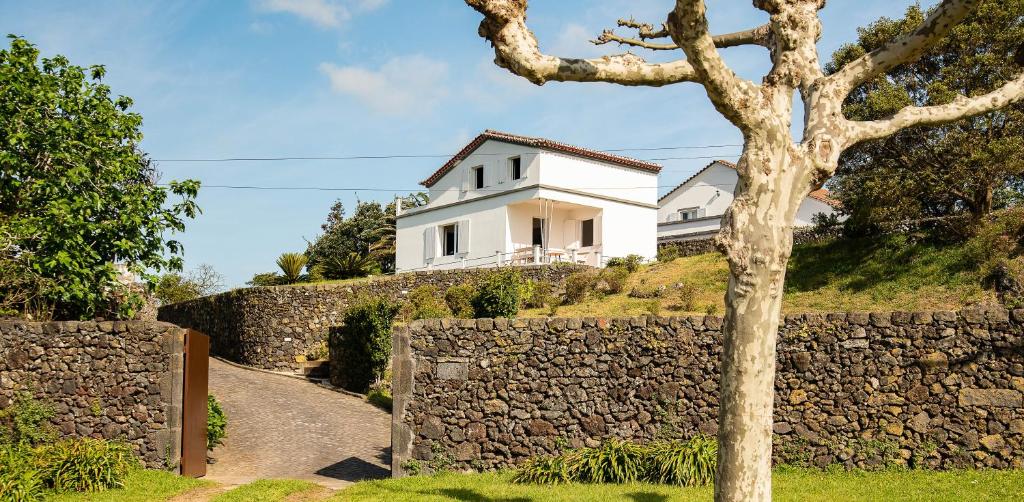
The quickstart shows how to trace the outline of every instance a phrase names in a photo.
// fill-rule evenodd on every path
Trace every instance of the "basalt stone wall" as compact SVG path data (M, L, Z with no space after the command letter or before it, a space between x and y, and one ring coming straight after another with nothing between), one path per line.
M456 468L486 470L511 466L531 456L553 453L563 446L593 446L610 436L641 441L716 433L721 322L720 317L642 318L624 319L566 319L418 321L396 329L394 370L393 471L400 476L413 461L422 469L453 461ZM967 310L958 312L811 314L787 316L779 332L774 424L776 462L821 466L836 464L868 468L885 464L920 465L941 468L966 467L1024 467L1024 310Z
M52 405L55 411L54 424L61 435L127 440L148 468L160 468L176 463L180 455L184 328L154 321L44 322L0 321L0 409L9 406L20 393L28 393Z
M211 353L245 365L274 370L297 369L306 352L327 340L329 329L340 324L344 313L353 299L362 294L382 296L402 302L410 290L423 285L433 285L443 289L459 284L476 282L493 269L459 269L455 270L412 272L354 283L263 287L240 289L221 294L163 307L159 310L159 320L201 331L211 337ZM517 267L525 278L548 281L561 289L567 276L586 267L569 265Z
M719 252L715 243L715 235L711 235L697 238L681 240L663 240L658 243L659 250L667 248L677 248L681 257L693 256L715 252ZM841 234L841 227L820 231L813 228L804 227L794 229L793 242L796 245L832 240L838 238Z

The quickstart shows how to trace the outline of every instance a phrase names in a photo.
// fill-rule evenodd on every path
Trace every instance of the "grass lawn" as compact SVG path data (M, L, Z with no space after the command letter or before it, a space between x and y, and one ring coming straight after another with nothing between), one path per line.
M879 311L956 310L970 303L994 299L993 292L985 290L961 246L943 246L925 243L909 243L903 236L892 236L875 241L836 241L828 243L802 245L795 248L787 273L783 312L788 313L853 311ZM724 296L728 279L728 267L724 257L717 252L648 265L631 276L623 292L598 298L593 297L579 304L561 306L556 313L561 317L613 317L649 314L655 308L660 315L724 313ZM663 286L667 288L660 300L629 298L628 291L637 286L649 288ZM688 309L680 291L673 287L681 282L696 287L692 307ZM520 317L543 317L549 315L548 309L530 309L520 313Z
M54 494L48 495L45 500L51 502L138 502L165 501L176 495L190 490L213 486L210 482L175 475L164 471L152 470L138 470L129 475L125 483L126 488L94 493L76 493Z
M954 472L894 471L878 473L799 471L783 470L774 475L774 500L779 501L971 501L1017 501L1024 499L1024 471L966 471ZM657 502L677 501L682 502L712 500L712 487L688 488L641 484L627 485L563 485L551 486L521 485L510 483L508 474L489 474L473 475L448 474L439 476L365 482L339 492L332 501L480 501L509 502L602 501Z
M316 490L319 486L308 481L290 480L260 480L255 482L227 491L211 499L211 502L274 502L284 500L294 494Z

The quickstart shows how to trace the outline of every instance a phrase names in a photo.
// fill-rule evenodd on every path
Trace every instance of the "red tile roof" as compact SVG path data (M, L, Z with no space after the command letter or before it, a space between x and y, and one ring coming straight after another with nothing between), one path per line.
M716 164L721 164L732 169L736 169L736 164L723 160L715 160L697 172L692 175L659 199L659 203L680 188L711 167ZM837 208L842 205L838 200L831 198L829 190L822 188L809 193L808 197Z
M517 135L491 130L485 130L461 150L428 178L420 183L427 188L431 187L458 164L488 140L493 140L507 143L556 151L654 173L660 173L661 165L636 159L583 148L566 144L543 138L530 137Z

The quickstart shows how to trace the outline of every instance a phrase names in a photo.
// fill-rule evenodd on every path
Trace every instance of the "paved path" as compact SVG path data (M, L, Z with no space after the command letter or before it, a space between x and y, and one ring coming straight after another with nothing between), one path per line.
M211 358L210 363L210 391L221 403L228 417L227 439L213 453L216 463L208 466L207 479L230 485L242 484L264 478L285 478L310 480L331 488L341 488L361 479L382 478L390 475L390 415L358 398L329 390L303 380L236 367Z

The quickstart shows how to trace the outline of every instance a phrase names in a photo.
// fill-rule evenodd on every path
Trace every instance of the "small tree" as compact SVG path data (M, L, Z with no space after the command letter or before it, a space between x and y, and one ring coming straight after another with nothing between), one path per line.
M482 279L477 286L475 295L471 301L476 318L512 318L517 315L523 301L524 280L517 270L506 268L489 274Z
M208 264L203 264L184 276L179 273L169 273L161 276L155 287L154 295L162 305L167 305L191 300L216 293L222 289L224 277Z
M0 51L0 226L15 251L0 259L0 268L10 270L29 268L28 283L41 279L36 285L44 289L29 293L60 319L86 318L107 314L131 316L140 299L121 304L115 313L108 310L117 293L123 289L115 264L119 263L151 284L160 270L180 270L182 246L177 241L165 239L165 231L183 231L185 218L193 218L199 211L194 201L200 186L197 181L170 182L167 186L159 186L156 168L140 149L142 116L130 111L131 98L111 95L111 88L101 83L105 70L102 66L82 67L73 65L63 56L40 59L39 51L25 39L11 36L10 48ZM31 306L25 302L15 308L23 312Z
M737 164L738 181L733 203L723 216L718 242L730 265L723 332L718 435L719 444L715 496L718 501L762 501L771 499L771 463L776 344L786 266L792 251L794 219L802 201L835 173L842 152L862 142L886 137L908 127L942 124L999 110L1024 98L1024 73L1005 74L978 95L949 94L944 100L922 106L913 103L874 120L850 119L843 114L842 105L853 90L904 64L917 60L978 7L980 0L942 0L916 28L859 56L827 75L820 65L816 44L823 29L817 12L825 6L825 0L753 0L754 7L770 15L768 24L730 34L714 35L710 32L704 0L677 0L661 26L621 19L618 26L637 31L636 37L622 36L608 29L594 41L677 54L663 62L650 62L631 52L591 59L563 58L542 53L526 22L527 0L465 0L484 17L477 32L493 45L496 64L539 85L551 81L602 82L633 86L662 86L690 81L701 86L716 109L742 133L745 147ZM740 78L723 60L718 50L738 46L761 46L769 51L772 67L759 83ZM801 96L804 112L802 138L795 142L791 132L794 94ZM1014 59L1018 66L1024 63L1024 53L1018 48L1017 54L993 53L993 58ZM978 37L977 50L984 51L984 37Z
M366 393L371 384L383 378L391 355L391 336L392 324L400 308L398 304L387 299L378 297L361 297L344 313L342 325L331 330L329 344L331 364L331 380L333 384L354 392Z

